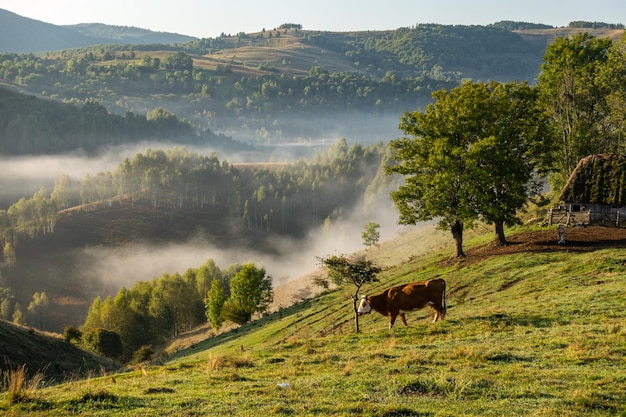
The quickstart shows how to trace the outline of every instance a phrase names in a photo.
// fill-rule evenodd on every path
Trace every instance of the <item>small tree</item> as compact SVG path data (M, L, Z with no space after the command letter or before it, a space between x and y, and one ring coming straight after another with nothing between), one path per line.
M377 274L381 272L380 268L374 265L372 261L361 259L352 261L343 256L333 255L326 258L319 258L322 265L328 269L328 276L335 284L340 285L347 283L352 283L355 287L355 291L351 296L353 303L355 330L357 333L360 331L359 326L357 302L358 302L360 289L364 284L378 281Z
M264 268L257 268L252 263L243 265L240 271L233 276L230 282L231 288L231 298L224 305L224 317L239 324L249 321L254 313L261 313L266 311L273 298L272 281L271 277L267 276ZM233 320L226 315L227 310L229 312L236 312L237 320Z
M3 248L3 255L4 261L10 270L15 266L16 262L16 255L15 250L13 246L10 242L6 242Z
M133 362L138 363L149 361L151 360L155 352L154 351L150 345L143 345L133 353Z
M44 321L49 304L49 300L44 291L40 293L36 292L33 296L33 298L28 307L27 310L31 318L33 324L37 326L40 330L45 330L45 321Z
M236 303L231 299L228 299L223 306L222 312L221 314L224 320L240 325L244 325L251 320L252 314L241 306Z
M378 244L380 238L380 234L378 230L380 228L380 224L371 222L366 224L363 232L362 233L363 244L371 249L372 246Z
M205 299L205 305L206 309L205 311L207 319L217 332L224 321L224 317L222 313L224 305L227 299L227 296L224 287L219 279L216 278L211 281L211 287Z
M12 322L16 324L24 325L26 324L26 320L23 313L21 305L18 303L16 303L13 312L12 318Z

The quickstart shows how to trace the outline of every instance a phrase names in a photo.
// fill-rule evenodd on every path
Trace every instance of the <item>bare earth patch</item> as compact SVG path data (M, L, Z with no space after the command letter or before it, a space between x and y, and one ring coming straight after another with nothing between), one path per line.
M523 232L507 237L508 245L498 246L493 243L466 250L466 257L463 261L464 265L476 263L491 257L505 254L549 252L563 251L568 252L585 252L594 251L610 247L626 248L626 228L610 226L592 225L594 226L579 226L567 228L565 244L558 244L558 236L556 228L547 230Z

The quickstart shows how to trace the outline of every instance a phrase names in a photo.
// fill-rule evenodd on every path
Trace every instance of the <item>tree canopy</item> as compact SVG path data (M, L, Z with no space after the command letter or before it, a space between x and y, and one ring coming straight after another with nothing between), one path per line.
M551 142L542 113L537 107L534 90L525 84L468 82L450 91L441 90L434 93L435 102L427 106L425 110L407 113L401 118L400 128L407 136L392 141L390 145L395 151L395 163L387 167L388 172L404 175L405 183L390 194L400 213L400 222L407 225L438 218L440 228L451 231L456 244L455 257L463 256L463 230L479 219L496 225L498 243L504 243L503 224L515 223L517 211L536 190L537 182L535 174L539 168L548 168Z
M258 268L253 264L233 265L221 270L212 259L208 259L200 268L190 268L184 273L165 274L158 279L138 282L130 288L121 288L116 295L104 298L97 297L93 300L84 323L80 329L85 335L102 328L119 336L123 351L121 357L128 361L141 346L159 346L170 338L204 323L208 320L217 331L225 319L232 320L222 312L226 302L230 302L235 308L235 312L246 319L242 324L249 320L252 314L264 312L272 300L272 281L263 268Z
M258 268L253 264L244 264L241 269L230 281L231 290L230 297L224 304L224 310L225 318L238 324L243 324L249 321L254 313L264 313L273 299L272 280L270 276L267 276L264 268Z

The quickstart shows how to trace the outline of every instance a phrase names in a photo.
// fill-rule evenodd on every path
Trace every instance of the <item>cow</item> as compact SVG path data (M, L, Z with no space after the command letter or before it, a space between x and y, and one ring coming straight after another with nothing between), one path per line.
M422 282L412 283L390 288L380 294L372 296L362 296L357 312L360 315L367 314L374 310L381 314L390 318L389 325L390 330L393 326L398 315L406 326L405 313L420 309L429 305L435 310L435 315L433 323L440 319L444 319L446 312L446 284L444 280L439 278Z

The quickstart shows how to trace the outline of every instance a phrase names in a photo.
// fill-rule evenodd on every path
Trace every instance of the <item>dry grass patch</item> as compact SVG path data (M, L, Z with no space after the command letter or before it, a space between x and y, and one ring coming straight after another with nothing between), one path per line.
M223 369L232 369L249 368L254 367L253 361L249 358L245 356L238 357L232 356L224 356L211 354L207 362L207 367L208 371L214 372L219 371Z
M44 372L36 372L32 377L29 377L25 364L19 367L11 367L3 372L3 386L7 389L9 402L13 404L21 402L25 402L33 398L37 391L44 381Z

